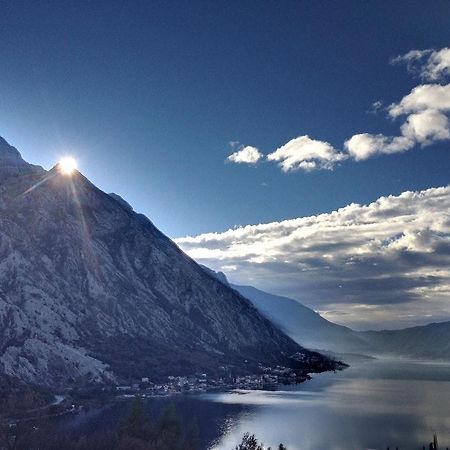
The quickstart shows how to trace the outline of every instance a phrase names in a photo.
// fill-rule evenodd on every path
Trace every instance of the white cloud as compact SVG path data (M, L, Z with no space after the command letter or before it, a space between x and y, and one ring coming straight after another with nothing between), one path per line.
M366 133L354 135L343 144L345 148L353 159L359 161L367 159L377 154L389 154L403 152L411 149L417 144L424 146L429 145L436 141L450 139L450 123L448 117L436 110L432 109L427 109L407 116L406 120L401 127L401 136L393 137L384 136L383 134L374 135Z
M428 109L420 112L409 115L406 122L402 125L401 129L402 135L413 142L415 141L424 146L433 143L434 141L450 139L450 125L448 117L436 110L432 109Z
M415 144L412 140L404 136L394 137L387 137L381 134L375 135L364 133L355 135L345 142L344 145L351 157L357 161L365 160L377 154L388 154L402 152L411 148Z
M428 84L424 85L420 85L412 89L411 93L402 98L402 99L399 103L395 103L389 106L389 115L394 118L407 114L430 109L446 112L450 111L450 84L445 85L435 84Z
M241 149L233 153L227 157L227 160L237 163L255 164L263 158L263 154L255 147L250 146L246 146Z
M383 108L383 102L380 100L378 100L372 103L372 105L371 110L367 111L370 113L376 114L382 110Z
M344 151L337 150L330 143L310 138L308 135L299 136L267 155L266 160L276 162L284 172L297 170L310 171L318 169L333 169L338 162L351 158L359 162L380 154L390 154L408 151L418 145L424 147L438 141L450 140L450 124L448 116L450 112L450 84L422 84L415 87L397 103L393 103L386 109L391 119L402 118L399 136L388 136L381 134L357 133L344 142ZM434 82L450 74L450 48L446 47L439 50L428 49L424 50L413 50L392 60L393 63L405 63L410 71L415 72L423 79ZM255 164L265 156L254 147L244 147L227 158L234 162ZM372 112L377 113L383 109L383 101L375 101L372 106Z
M229 275L235 283L249 284L284 295L292 296L320 310L335 311L334 319L355 326L372 326L382 320L384 326L410 325L423 322L425 316L433 312L432 320L448 320L450 316L450 193L450 186L418 192L405 192L398 196L383 197L368 205L352 204L330 213L278 222L240 227L220 233L211 233L177 239L178 245L196 260L216 270L229 266L234 268ZM349 314L354 310L360 311L363 305L368 306L363 314Z
M392 59L392 63L405 63L409 71L417 74L423 79L432 81L436 81L446 76L450 75L450 48L446 47L439 50L428 49L422 50L412 50L405 54Z
M312 139L306 135L293 139L267 156L267 160L277 162L284 172L301 169L307 171L315 169L331 169L338 162L344 160L346 156L334 149L332 145L326 142Z
M450 112L450 85L428 84L417 86L398 103L391 104L388 109L389 115L394 119L402 116L406 116L400 128L401 135L394 137L379 134L375 135L366 133L358 134L353 136L345 142L344 146L352 158L358 161L366 159L379 154L388 154L402 152L412 149L415 145L427 146L437 141L450 139L450 124L446 113Z

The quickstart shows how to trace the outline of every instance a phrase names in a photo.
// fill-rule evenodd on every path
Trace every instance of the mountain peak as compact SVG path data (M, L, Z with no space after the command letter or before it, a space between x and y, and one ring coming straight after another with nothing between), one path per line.
M26 162L22 157L19 151L14 147L9 144L4 138L0 136L0 176L2 181L11 175L17 175L32 171L45 171L42 167L33 165Z
M334 367L329 360L305 350L260 314L251 303L223 282L209 275L143 216L129 210L118 196L105 194L75 169L65 173L56 166L49 172L38 173L21 158L18 151L2 140L0 167L0 203L5 205L0 221L2 269L0 275L0 371L29 382L51 386L68 385L77 381L116 382L149 375L156 380L171 375L209 373L213 376L256 371L262 366L288 366L304 371L323 370ZM11 167L7 184L2 170ZM301 362L297 356L300 352L305 357Z
M21 156L20 152L14 147L9 144L4 138L0 136L0 162L2 166L5 163L25 163Z

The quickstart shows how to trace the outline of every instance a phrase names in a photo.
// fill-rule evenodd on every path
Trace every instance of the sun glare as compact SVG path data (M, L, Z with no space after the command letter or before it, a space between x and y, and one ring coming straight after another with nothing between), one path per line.
M69 156L68 156L61 159L58 164L58 167L61 173L65 175L71 175L77 168L77 162L73 157Z

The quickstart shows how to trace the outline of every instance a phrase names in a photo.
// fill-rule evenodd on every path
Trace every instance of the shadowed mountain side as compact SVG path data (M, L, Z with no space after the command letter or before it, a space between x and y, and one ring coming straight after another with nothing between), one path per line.
M330 351L336 353L357 353L369 355L390 355L411 358L418 358L438 360L450 360L450 322L434 323L428 325L396 330L389 330L358 332L347 327L335 324L325 319L309 308L292 299L269 294L249 286L239 286L231 285L237 290L252 301L255 306L272 321L277 324L290 336L300 344L312 348Z
M208 272L233 288L251 301L255 307L290 336L294 340L304 346L335 352L360 352L364 349L369 352L367 344L356 332L347 327L335 324L325 319L319 314L295 300L289 298L268 293L251 286L236 285L229 283L225 275L221 272L216 272L206 267L201 266Z
M311 309L292 299L267 293L251 286L230 285L248 299L267 317L281 328L292 338L302 345L309 347L337 353L357 353L369 355L391 355L412 358L418 358L440 360L450 360L450 322L434 323L428 325L396 330L389 330L358 332L346 327L330 322ZM228 283L226 276L221 272L215 272L206 267L202 266L207 271L215 276L224 283Z
M327 320L311 309L290 298L269 294L250 286L246 286L230 285L247 298L251 300L256 307L271 320L279 326L290 336L299 343L308 347L324 349L336 352L342 351L349 352L360 352L364 349L368 351L367 345L361 337L354 331L344 326L338 325Z

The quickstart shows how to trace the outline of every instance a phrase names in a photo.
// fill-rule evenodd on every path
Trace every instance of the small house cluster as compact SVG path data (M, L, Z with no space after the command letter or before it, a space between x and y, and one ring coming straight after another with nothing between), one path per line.
M280 384L292 384L302 382L310 379L309 375L305 373L296 371L280 365L273 367L264 366L260 364L258 374L250 374L238 376L234 376L226 372L225 366L223 370L226 374L222 377L214 378L205 373L198 373L193 375L183 376L170 375L164 382L155 382L151 381L150 377L142 377L140 381L135 381L129 384L117 386L116 391L124 395L134 394L139 393L144 396L162 396L183 393L200 393L210 391L221 391L235 389L256 390L260 389L269 390L274 390Z

